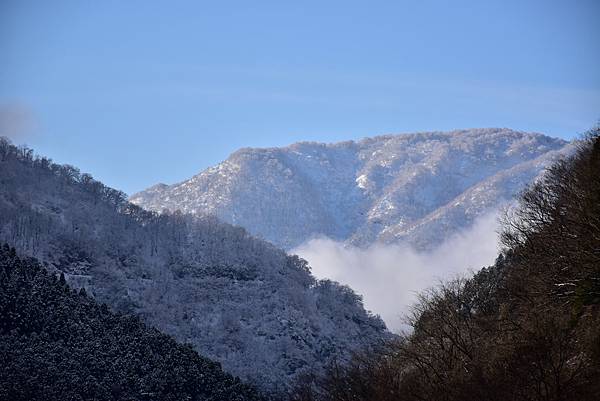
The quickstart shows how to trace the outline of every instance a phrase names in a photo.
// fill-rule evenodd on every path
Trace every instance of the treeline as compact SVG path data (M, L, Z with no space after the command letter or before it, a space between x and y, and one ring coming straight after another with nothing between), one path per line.
M190 346L177 344L175 340L155 329L146 327L138 318L112 313L105 304L99 305L82 290L76 291L68 286L63 276L51 275L33 259L20 259L14 250L5 245L0 248L0 400L12 401L91 400L259 400L257 392L221 370L219 364L199 356Z
M127 201L127 195L123 192L106 186L102 183L96 180L89 174L80 172L79 168L66 164L57 164L47 157L36 155L32 149L25 146L14 146L6 137L0 137L0 162L6 163L12 161L17 161L35 169L43 170L64 182L65 186L75 184L80 186L99 200L109 202L116 206L126 205Z
M331 365L325 378L306 381L297 388L294 400L379 401L395 400L478 401L510 400L549 401L597 400L600 396L600 129L596 128L580 141L578 151L571 158L555 163L541 180L533 184L522 194L518 208L504 219L504 228L501 237L504 249L494 266L483 269L472 278L449 281L422 294L408 319L413 329L412 333L384 346L376 352L356 354L348 365Z

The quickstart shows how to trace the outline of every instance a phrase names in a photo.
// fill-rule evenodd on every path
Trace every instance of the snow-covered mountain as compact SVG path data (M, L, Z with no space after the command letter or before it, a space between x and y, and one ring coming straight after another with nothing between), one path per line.
M333 360L344 361L354 351L377 344L391 336L381 319L365 311L360 297L349 288L327 280L316 280L306 262L248 234L244 229L221 222L211 216L193 217L177 213L160 215L146 211L126 201L124 193L105 186L72 166L54 164L47 158L35 156L30 149L14 146L0 136L0 244L7 243L16 248L19 254L35 257L51 271L62 271L71 286L82 287L97 300L109 304L115 311L137 314L147 323L173 336L179 341L192 344L200 354L221 363L224 370L252 383L262 390L280 395L291 389L296 379L309 374L318 374Z
M305 142L282 148L240 149L224 161L181 183L171 185L159 184L131 196L130 201L147 209L158 211L177 210L197 215L213 215L224 221L244 227L252 233L286 249L294 248L312 237L324 235L333 239L363 246L378 242L391 243L405 241L421 249L435 246L452 234L470 225L476 217L498 207L509 200L567 148L567 142L539 134L503 129L470 129L450 132L431 132L382 136L332 144Z

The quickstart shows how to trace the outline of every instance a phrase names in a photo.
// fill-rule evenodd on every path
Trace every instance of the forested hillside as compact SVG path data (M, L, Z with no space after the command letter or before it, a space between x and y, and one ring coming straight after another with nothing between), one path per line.
M548 401L599 400L600 391L600 128L596 128L580 141L576 155L553 165L540 181L533 184L521 195L519 207L506 217L502 237L504 250L494 265L480 271L473 278L448 281L421 295L409 319L414 332L379 349L377 353L365 352L356 355L349 366L332 365L326 378L313 383L309 380L297 390L296 400L370 400L503 401L507 400Z
M63 276L51 275L33 259L20 259L14 250L5 245L0 247L0 400L12 401L115 400L165 401L194 400L259 400L257 392L221 370L219 364L199 356L190 346L177 344L175 340L155 329L146 327L138 318L113 313L104 305L100 305L87 295L84 290L77 291L68 286Z
M35 156L31 149L15 147L6 140L0 139L0 240L14 246L19 254L36 257L51 271L63 272L69 285L85 288L90 296L107 303L116 311L138 314L146 323L174 336L177 340L191 343L199 353L222 363L224 370L254 383L262 389L278 393L286 391L295 378L308 372L318 372L333 358L345 361L352 350L371 346L390 336L381 320L364 310L361 300L351 289L329 281L317 281L311 275L307 263L249 235L244 229L221 223L212 217L196 218L175 213L160 215L146 211L127 202L124 194L105 186L71 166L55 164L43 157Z

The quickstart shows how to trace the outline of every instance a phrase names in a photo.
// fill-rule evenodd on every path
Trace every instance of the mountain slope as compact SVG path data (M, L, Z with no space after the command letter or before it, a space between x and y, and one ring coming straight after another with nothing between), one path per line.
M432 247L471 223L475 217L498 206L509 199L535 177L567 145L565 141L540 135L503 129L474 129L447 133L438 132L383 136L334 144L300 143L283 148L255 149L240 149L223 162L181 183L169 186L160 184L131 196L130 201L152 211L177 210L198 215L216 215L219 219L241 226L279 246L290 249L315 236L321 235L358 245L368 245L376 241L388 243L406 241L420 248ZM440 233L440 221L446 219L446 229ZM485 196L492 191L496 196Z
M212 217L195 218L178 214L164 215L148 212L127 202L123 193L107 187L71 166L58 165L45 158L35 157L30 149L16 147L0 139L0 241L10 243L20 253L38 258L49 270L64 272L70 285L85 288L90 295L120 311L139 314L145 322L183 341L191 343L201 354L222 363L224 370L257 384L262 390L285 392L296 377L312 370L318 371L333 358L345 359L353 349L372 345L389 336L382 321L364 310L361 299L348 288L328 281L317 281L311 275L305 262L251 236L241 228L222 223Z
M14 401L53 400L162 400L259 400L257 392L222 371L219 364L201 357L189 347L178 344L170 337L144 325L138 319L122 315L116 315L97 303L82 291L78 293L69 288L64 280L50 274L34 260L19 259L14 250L5 245L0 249L0 400Z

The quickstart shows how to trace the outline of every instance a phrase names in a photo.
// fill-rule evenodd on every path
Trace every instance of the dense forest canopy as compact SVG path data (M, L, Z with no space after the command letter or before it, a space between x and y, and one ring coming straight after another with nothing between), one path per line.
M447 281L422 294L408 319L413 328L413 332L382 347L376 352L357 353L348 365L332 364L325 379L309 380L298 386L295 400L378 401L387 400L486 401L503 400L552 401L597 400L600 393L600 128L595 128L579 141L574 155L553 165L541 179L533 184L521 194L519 206L505 217L502 237L503 251L494 265L483 269L471 278Z
M0 248L0 400L12 401L115 400L165 401L194 400L258 400L259 396L255 390L222 371L219 364L199 356L190 346L177 344L173 338L147 327L137 318L111 312L105 304L99 305L82 289L78 291L68 286L63 275L50 274L33 259L20 259L14 250L5 245Z

